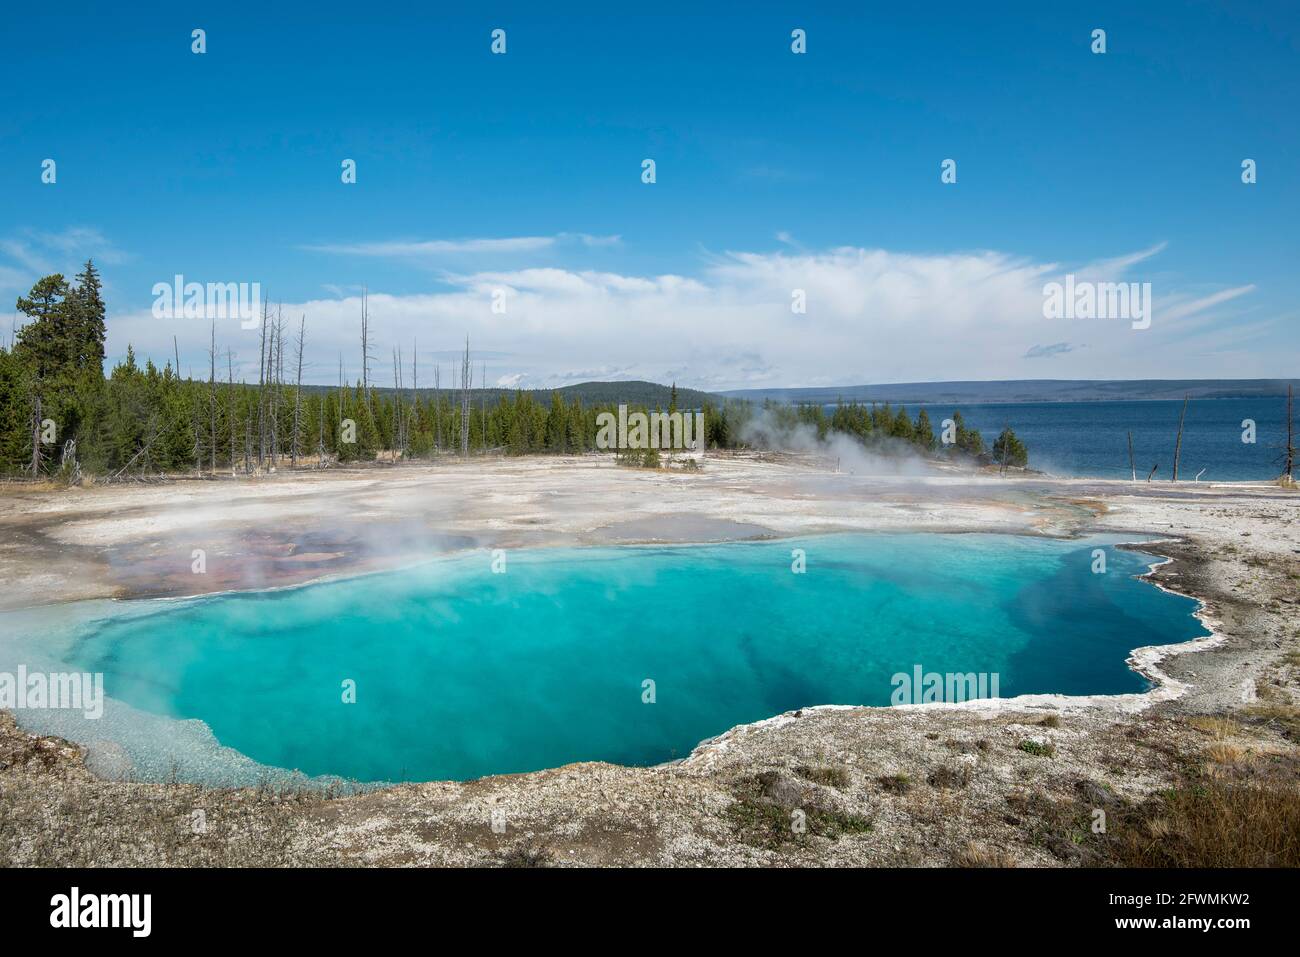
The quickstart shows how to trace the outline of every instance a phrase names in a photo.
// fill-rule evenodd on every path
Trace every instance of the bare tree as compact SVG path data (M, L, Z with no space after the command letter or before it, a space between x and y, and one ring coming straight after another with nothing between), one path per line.
M402 428L403 406L401 376L400 370L401 366L400 349L394 348L393 353L394 397L393 446L392 459L395 464L402 449Z
M1177 482L1178 476L1182 437L1185 417L1189 397L1186 393L1180 415L1179 426L1177 436L1172 475L1172 481Z
M1132 432L1128 431L1128 448L1131 471L1131 477L1132 481L1136 482L1136 474L1133 447L1132 438Z
M32 432L32 458L30 467L34 478L39 476L41 468L41 438L42 406L41 395L37 393L34 399L34 408Z
M216 355L215 340L215 318L211 324L211 333L209 354L210 364L209 398L210 414L210 474L215 476L216 464L216 451L217 443L216 432L217 406L215 386L215 359Z
M273 469L277 466L280 447L280 441L278 428L281 396L281 387L283 383L283 343L284 323L282 311L277 307L276 323L273 329L271 357L270 362L272 386L270 416L271 442L271 465Z
M299 450L299 438L301 399L301 384L303 360L303 352L305 340L305 313L300 320L300 330L297 342L297 361L295 403L293 425L292 448L292 465L296 468L298 464Z
M317 452L317 468L325 468L325 462L324 429L326 402L326 395L323 391L320 396L320 412L318 418L319 432Z
M472 377L469 341L467 336L461 368L461 415L460 428L461 436L460 440L462 456L468 457L469 451L469 426L470 404L472 385Z
M258 469L262 468L265 459L266 447L265 411L264 392L267 369L266 350L267 331L269 324L269 304L263 300L260 330L259 355L259 377L257 401L258 453Z
M419 416L418 381L418 341L413 339L412 366L412 386L410 395L411 407L411 413L408 424L408 445L409 441L410 422L418 422Z
M228 347L227 351L228 365L228 378L227 415L230 438L230 462L232 477L235 473L236 465L236 436L235 427L236 423L235 408L235 391L233 387L233 353Z
M374 358L370 351L369 338L368 291L363 287L361 345L362 373L362 384L364 400L369 411L371 407L371 399L369 383L369 363Z
M435 451L441 451L441 417L440 364L436 363L434 369L434 410L433 414L434 444Z

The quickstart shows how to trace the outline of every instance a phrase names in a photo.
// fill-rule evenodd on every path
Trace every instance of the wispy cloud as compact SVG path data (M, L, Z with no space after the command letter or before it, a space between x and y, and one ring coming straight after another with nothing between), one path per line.
M56 232L26 229L0 239L0 292L7 294L14 290L25 291L38 279L51 273L62 272L71 276L89 258L101 266L120 263L126 259L126 255L98 230L90 227L75 226Z
M347 243L332 243L302 246L307 251L340 255L401 259L434 259L451 256L518 254L551 249L564 244L577 244L587 247L605 247L617 245L622 241L618 235L606 236L566 232L548 236L535 236L415 240L393 240Z
M1162 241L1144 249L1112 258L1099 260L1079 268L1075 273L1082 277L1091 277L1095 275L1106 277L1115 277L1123 273L1131 267L1155 256L1164 251L1168 245L1167 241Z
M1199 298L1177 303L1161 310L1163 320L1171 320L1189 317L1220 304L1227 302L1254 291L1256 287L1253 283L1223 290Z
M510 237L448 240L399 240L371 242L315 245L302 247L309 251L342 255L393 258L415 258L468 253L472 254L534 251L552 246L555 242L555 237Z

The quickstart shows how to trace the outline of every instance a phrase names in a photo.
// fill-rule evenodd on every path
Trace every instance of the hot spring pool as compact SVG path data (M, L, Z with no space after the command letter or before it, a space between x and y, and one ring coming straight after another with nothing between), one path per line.
M1115 539L1051 540L999 535L873 534L698 546L550 549L510 552L499 575L486 551L441 558L411 569L281 590L172 601L100 602L9 616L0 645L0 664L103 673L108 703L101 721L53 711L20 713L20 722L95 745L138 776L249 784L270 767L365 781L460 779L595 760L645 766L685 756L698 742L736 725L813 704L890 704L899 672L996 674L1000 696L1140 692L1148 686L1124 661L1134 647L1187 641L1207 633L1193 614L1197 603L1134 579L1155 559L1114 548ZM806 555L806 572L791 572L796 548ZM1104 548L1107 571L1093 573L1096 548Z

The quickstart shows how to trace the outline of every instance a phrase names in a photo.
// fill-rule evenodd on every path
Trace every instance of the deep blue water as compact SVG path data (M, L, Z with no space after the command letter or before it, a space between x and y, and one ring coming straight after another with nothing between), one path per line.
M141 713L205 722L219 742L265 765L363 780L431 780L530 770L594 759L644 766L684 756L696 743L738 724L815 704L890 704L894 674L914 671L998 674L999 694L1138 692L1147 685L1124 661L1133 647L1189 640L1204 633L1191 602L1134 579L1150 559L1114 548L1110 540L1063 541L992 535L875 534L687 547L624 547L510 552L505 574L493 574L484 551L445 558L413 569L271 592L242 593L166 603L128 603L133 611L80 625L59 641L41 640L74 669L105 673L106 694ZM155 734L121 734L138 768L148 768ZM1107 572L1093 573L1093 548L1105 548ZM790 570L795 547L806 551L806 573ZM344 703L344 681L355 681L356 703ZM101 732L108 735L119 718L110 712ZM647 679L654 682L654 703L645 702Z
M1127 431L1133 431L1134 455L1140 479L1158 463L1157 479L1170 479L1182 401L1126 401L1116 402L1032 403L965 405L959 407L968 426L979 429L988 447L1008 423L1029 449L1031 467L1063 476L1129 478ZM1203 468L1202 481L1269 480L1281 473L1280 445L1285 441L1285 397L1264 398L1191 400L1188 404L1180 464L1180 480L1190 480ZM906 406L912 416L925 407L938 436L940 420L952 416L953 405ZM1248 418L1256 422L1256 443L1244 444L1242 422Z

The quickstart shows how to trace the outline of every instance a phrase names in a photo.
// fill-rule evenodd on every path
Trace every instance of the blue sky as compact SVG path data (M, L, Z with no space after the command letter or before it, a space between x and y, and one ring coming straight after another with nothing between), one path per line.
M1300 348L1296 102L1300 102L1300 19L1293 4L660 4L611 12L601 6L373 4L178 4L21 6L8 13L11 42L0 64L0 309L46 269L72 270L88 254L101 261L110 298L110 354L123 354L127 340L162 361L180 338L183 366L205 364L206 321L152 318L152 286L180 272L193 281L255 282L294 319L306 313L312 378L332 382L341 350L352 377L361 283L369 286L379 354L399 343L433 363L469 334L495 382L548 386L584 377L674 377L707 388L956 378L1294 376ZM1045 320L1040 286L1064 272L1152 284L1156 306L1151 330L1105 320ZM226 320L217 337L255 366L255 335ZM1259 183L1241 184L1240 162L1256 159ZM357 160L357 184L340 183L342 159ZM807 291L807 314L790 314L792 289ZM490 32L506 29L507 54L490 53ZM807 30L807 54L791 53L790 31ZM957 160L957 184L939 182L943 159ZM190 31L207 30L207 53L192 54ZM1092 29L1106 29L1107 53L1090 52ZM57 160L57 183L41 183L42 159ZM642 159L657 162L655 184L640 182ZM506 290L504 316L487 307L496 289Z

